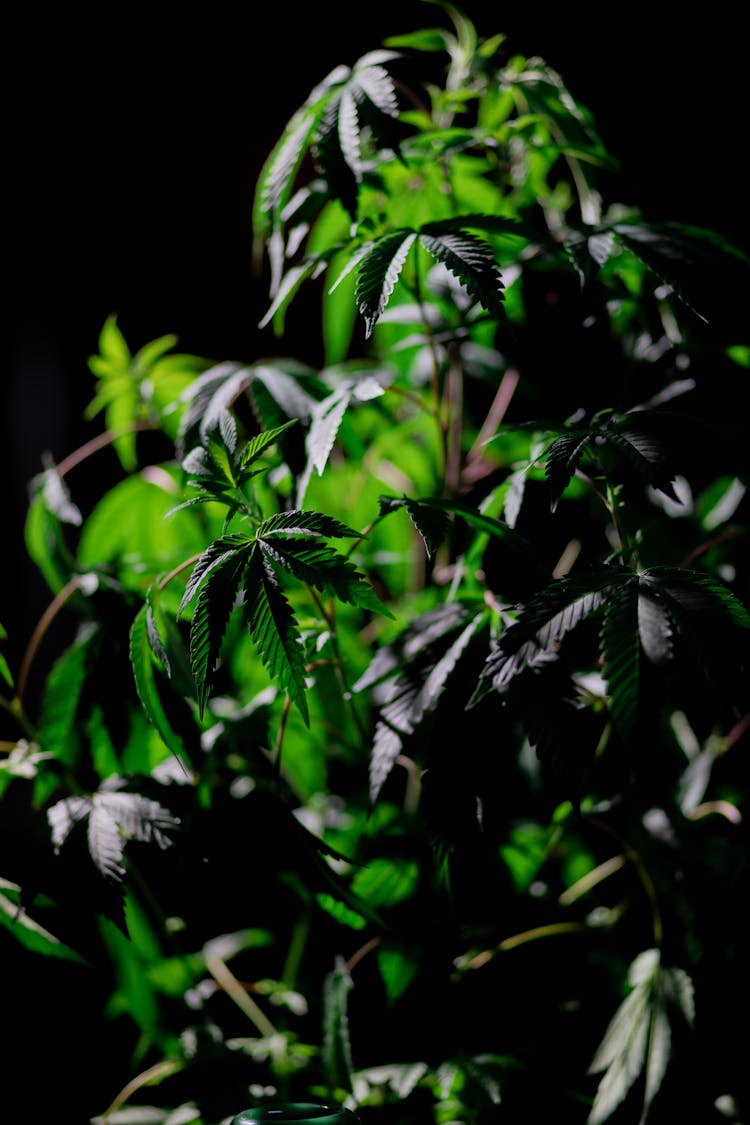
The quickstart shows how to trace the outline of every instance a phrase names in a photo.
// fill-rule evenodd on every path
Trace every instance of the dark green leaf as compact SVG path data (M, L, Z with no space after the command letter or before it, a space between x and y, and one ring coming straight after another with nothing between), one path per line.
M178 618L193 598L200 587L215 567L224 565L228 558L251 547L253 540L244 535L229 535L216 540L206 549L195 564L187 583L178 612Z
M604 661L603 674L608 686L610 711L614 722L625 738L634 732L638 713L640 670L640 646L638 608L638 579L634 576L626 583L610 591L604 603L604 612L601 633L601 642Z
M716 289L720 292L729 272L740 267L747 276L747 258L727 240L713 231L678 223L648 223L640 222L616 222L609 227L620 242L639 258L664 282L704 321L716 300Z
M192 621L190 637L190 659L196 686L199 714L203 714L212 686L216 667L229 620L235 607L252 548L246 540L240 547L222 552L211 567L203 570L200 582L200 590Z
M149 720L156 729L164 743L182 764L188 760L183 740L175 730L166 712L159 689L155 666L155 655L149 634L149 617L152 609L146 601L136 616L131 629L129 653L139 699Z
M503 280L492 249L484 240L466 231L436 235L430 234L423 226L419 233L420 240L427 250L451 272L464 286L471 297L496 318L503 316Z
M447 538L450 528L450 521L447 509L439 503L426 500L413 500L407 497L399 498L380 496L379 503L381 517L401 507L405 507L416 529L423 539L428 556L432 556L440 545Z
M551 490L551 508L554 512L563 493L593 442L594 435L588 430L576 430L563 434L554 440L547 452L545 467L545 474Z
M258 538L270 538L292 536L303 536L341 538L358 538L360 533L348 527L334 518L318 512L296 509L279 513L263 521L259 526L256 533Z
M360 311L365 318L366 336L370 336L389 300L400 275L406 259L417 236L415 231L408 229L400 229L383 236L374 244L360 261L355 296Z
M628 581L632 575L623 568L611 568L591 571L584 575L560 579L552 583L525 606L518 619L501 638L489 656L482 674L483 678L490 679L494 688L502 693L516 676L528 668L534 668L557 658L558 645L565 635L602 606L609 591Z
M675 474L668 467L665 451L659 439L654 434L638 429L638 413L629 417L625 421L607 428L602 434L604 438L619 449L642 476L656 489L662 492L675 502L680 503L672 483Z
M294 575L298 580L314 587L322 593L333 595L341 601L390 616L389 612L377 597L365 578L348 559L326 545L277 535L272 540L259 540L262 550L271 563Z
M271 676L277 680L299 710L306 724L309 725L309 712L306 699L305 669L303 649L297 624L290 606L280 589L275 575L259 552L251 556L245 577L245 615L252 638L261 657Z

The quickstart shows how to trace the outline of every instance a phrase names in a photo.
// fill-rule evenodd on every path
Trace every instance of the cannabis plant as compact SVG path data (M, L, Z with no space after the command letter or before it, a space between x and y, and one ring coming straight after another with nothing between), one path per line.
M619 195L619 171L590 114L543 59L519 55L500 33L484 39L463 12L444 4L441 25L397 37L322 78L289 122L262 168L253 203L254 257L269 292L257 359L215 362L179 353L173 336L134 346L110 316L89 365L95 385L87 419L104 427L82 451L42 468L31 486L26 545L53 598L18 670L4 665L6 728L0 793L25 802L35 832L32 856L6 857L0 919L30 954L83 963L105 984L109 1035L107 1108L79 1092L77 1109L98 1122L225 1122L253 1099L333 1099L355 1108L364 1123L537 1121L734 1120L747 1109L744 1053L727 1015L750 1004L746 748L750 624L746 445L734 395L750 360L736 311L748 291L748 257L715 231L653 219ZM112 448L122 472L87 511L76 500L76 478ZM320 334L305 356L287 322L312 305L321 309ZM45 641L51 621L68 623L65 642L52 657ZM48 658L39 701L28 699L29 674Z

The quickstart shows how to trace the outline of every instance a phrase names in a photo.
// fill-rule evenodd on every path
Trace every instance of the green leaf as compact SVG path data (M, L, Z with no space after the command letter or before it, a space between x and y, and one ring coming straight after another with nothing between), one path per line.
M358 869L352 881L352 891L374 908L391 907L411 897L416 887L419 876L419 869L415 861L399 857L375 859Z
M256 461L261 454L271 445L276 443L281 434L285 433L288 429L296 423L297 419L293 419L279 426L256 435L247 442L243 448L241 456L241 464L243 468L247 468Z
M515 677L528 668L534 668L557 658L557 645L568 633L602 606L609 591L628 581L633 576L623 568L592 569L588 574L556 580L530 601L522 611L517 622L510 626L488 657L481 677L490 679L495 690L503 692Z
M265 161L257 181L253 211L253 227L256 235L267 235L274 221L278 222L279 217L291 194L296 175L306 152L311 144L317 124L325 105L325 88L318 87L304 106L294 114L284 129L280 138Z
M383 236L375 242L360 262L355 295L358 307L365 319L366 336L369 337L386 306L392 294L410 250L417 236L415 231L408 229L400 229Z
M681 502L674 489L672 482L674 475L668 466L666 455L660 440L656 435L643 428L639 428L640 419L636 414L614 424L603 432L603 436L620 450L641 475L655 488L677 503ZM647 425L648 417L644 415L643 427Z
M85 963L85 959L73 949L61 941L30 916L21 902L21 887L0 878L0 925L4 926L17 941L33 953L81 963Z
M278 584L276 577L259 552L251 555L245 578L245 616L252 638L264 664L272 677L277 680L299 710L305 722L309 726L309 711L307 706L304 655L298 627L292 611Z
M196 686L199 715L203 715L212 687L225 633L231 616L236 604L252 549L248 540L237 546L220 552L211 565L202 569L200 580L200 590L192 621L190 636L190 659ZM205 554L204 559L217 544L213 544Z
M71 578L74 562L65 540L62 523L80 526L82 519L80 512L71 501L67 487L54 466L50 467L34 478L30 486L30 502L25 523L25 545L31 561L38 567L49 587L55 593L59 592Z
M161 698L156 676L155 661L157 657L152 647L150 622L151 608L147 600L137 614L131 627L129 653L139 699L149 720L169 750L184 764L188 760L183 740L175 730L168 716Z
M423 539L428 556L433 556L438 547L446 540L451 526L447 507L437 502L426 500L413 500L407 497L397 498L381 496L379 503L381 517L401 507L405 507L416 529Z
M223 565L227 559L240 552L249 550L252 546L253 540L245 535L228 535L215 540L201 555L194 567L188 580L178 611L178 617L182 615L186 607L194 597L196 593L215 567Z
M102 356L114 364L121 366L129 366L132 357L123 335L117 323L116 315L110 315L106 319L100 331L98 343Z
M178 485L172 474L165 471L149 476L135 474L117 482L98 502L88 516L82 530L77 552L77 565L89 569L116 564L119 580L142 590L144 573L149 569L153 573L170 569L186 557L201 550L205 542L205 531L196 517L184 512L177 513L173 507Z
M450 233L431 234L429 226L423 226L419 233L420 243L462 283L471 297L497 319L503 315L503 280L492 249L484 240L466 231Z
M380 151L390 149L397 151L402 132L398 119L398 107L393 82L382 64L396 57L393 52L380 50L371 52L359 59L351 71L340 70L340 83L333 91L320 119L315 138L314 151L316 164L326 181L331 195L340 201L352 218L356 218L358 190L363 178L366 155L375 144Z
M360 538L360 533L334 518L320 512L309 510L292 509L272 516L265 520L258 526L256 534L258 538L269 539L276 537L301 536L339 538Z
M603 622L601 632L601 641L604 660L603 674L608 686L610 710L615 723L625 737L629 736L635 728L638 712L640 656L638 579L634 576L626 583L609 592L604 604Z
M259 539L260 547L273 566L278 566L292 574L300 581L314 587L323 593L332 595L340 600L391 617L390 613L375 594L365 578L347 558L325 545L276 535L272 541Z
M388 999L393 1004L406 990L419 973L419 963L415 958L397 949L381 948L377 952L378 965Z
M551 511L556 511L561 496L587 453L595 437L589 430L574 430L561 435L553 441L547 452L545 467L545 474L551 490Z
M381 706L374 734L370 763L370 801L374 805L403 747L404 739L413 734L426 715L435 710L451 676L465 650L487 618L484 611L471 615L469 609L460 603L448 603L419 617L392 643L379 650L370 666L354 686L353 691L375 688L375 699Z
M589 1068L589 1073L605 1072L598 1087L587 1125L600 1125L620 1106L640 1075L645 1076L640 1124L644 1125L655 1097L661 1086L671 1054L671 1031L667 1008L667 999L676 1000L676 989L686 986L691 990L691 982L682 969L662 969L659 950L651 949L640 954L630 966L628 980L631 991L623 1001L607 1027L604 1037Z
M323 994L323 1059L330 1088L339 1088L350 1089L353 1070L352 1051L349 1031L348 996L354 984L342 958L337 957L335 967L325 978Z
M317 903L322 909L339 923L355 930L360 930L366 927L368 921L363 915L349 907L348 905L332 895L324 892L318 892L315 897Z
M728 276L737 278L740 270L746 286L748 278L748 257L722 236L710 230L679 223L649 223L639 222L617 222L601 227L612 231L618 240L640 259L661 280L671 287L677 295L700 319L707 321L716 304L717 295L725 291Z
M194 380L183 396L185 406L176 441L178 458L181 462L190 450L203 443L204 434L211 429L222 412L227 410L248 387L253 377L253 368L235 363L227 362L210 367Z

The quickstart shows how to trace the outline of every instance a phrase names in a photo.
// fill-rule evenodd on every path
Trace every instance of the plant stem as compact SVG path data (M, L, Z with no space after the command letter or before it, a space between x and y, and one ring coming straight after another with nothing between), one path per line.
M72 577L55 596L39 620L32 634L22 659L17 681L16 697L19 708L23 709L23 701L32 665L43 639L56 617L64 606L81 587L81 580L77 577Z
M252 1022L263 1037L270 1038L277 1034L277 1029L220 957L209 955L206 959L206 967L216 982Z
M68 473L95 453L111 445L121 437L129 433L149 430L154 427L144 420L136 422L129 426L117 431L107 431L85 443L69 455L55 467L58 475L62 478Z

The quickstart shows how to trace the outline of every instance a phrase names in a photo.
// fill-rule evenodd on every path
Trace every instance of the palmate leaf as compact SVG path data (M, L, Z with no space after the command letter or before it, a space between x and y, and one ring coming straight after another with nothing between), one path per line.
M668 1001L679 1003L679 993L686 988L691 994L692 984L683 970L663 968L658 949L649 949L640 954L631 965L628 974L628 983L631 989L608 1025L603 1039L589 1068L591 1074L603 1072L586 1125L602 1125L623 1102L637 1080L644 1077L640 1125L644 1125L667 1070L671 1049L671 1029L668 1011ZM690 1013L683 1008L683 1013L690 1021Z
M247 388L253 377L252 368L234 362L224 362L208 369L196 379L182 396L182 401L185 407L178 432L176 445L178 458L181 462L190 450L203 444L203 436L207 429L211 429L222 411L226 411Z
M88 849L93 862L105 878L119 883L125 875L124 855L127 840L154 842L162 849L172 845L171 833L179 827L179 820L157 802L136 793L122 792L123 780L117 776L106 780L97 792L89 795L69 797L57 802L48 809L47 816L51 830L53 847L59 851L77 822L86 820Z
M592 570L584 575L560 579L552 583L525 606L517 622L510 626L489 655L482 673L482 679L488 679L496 691L504 691L515 677L527 669L537 667L557 657L557 646L566 634L601 607L608 592L622 585L632 577L631 572L619 567L606 567Z
M744 605L725 585L706 573L671 567L654 567L642 572L641 579L643 593L652 600L667 620L672 634L697 663L710 681L727 689L737 676L742 676L744 666L737 649L737 644L743 637L743 631L750 629L750 614Z
M599 450L605 447L615 450L651 487L660 491L676 502L680 502L673 485L675 474L670 465L664 441L665 418L654 411L637 410L609 419L605 423L565 431L551 442L545 455L545 473L551 492L551 507L554 512L562 495L575 473L588 458L596 462Z
M431 555L446 538L450 528L450 515L457 516L477 532L501 543L526 569L529 577L546 583L551 575L539 559L538 553L532 548L527 539L507 523L457 501L438 498L419 498L379 496L379 508L381 517L401 508L406 509L415 527L424 540L427 551Z
M202 444L192 449L182 462L183 471L188 475L188 485L201 490L201 495L176 506L172 511L176 511L200 500L217 499L235 509L242 504L241 486L252 477L263 471L263 467L256 464L265 450L279 442L282 436L297 420L293 418L277 427L260 432L243 444L239 444L239 432L235 417L226 409L221 409L214 417L211 427L205 428L201 436Z
M287 571L300 581L314 587L322 593L334 596L341 601L388 616L392 616L368 584L365 578L347 558L325 544L276 535L272 540L258 539L260 548L271 565Z
M383 312L391 296L407 257L417 237L416 232L406 227L383 236L375 242L360 262L355 293L356 303L365 320L366 337L371 335L375 325Z
M365 320L366 336L370 336L385 309L402 272L406 260L416 240L464 286L470 297L496 318L503 315L503 280L494 252L490 244L464 227L484 227L489 230L517 231L515 226L506 220L475 214L469 214L444 221L426 223L418 229L400 228L381 236L371 246L357 251L360 256L355 296L358 307Z
M640 661L641 650L639 628L639 593L637 575L633 577L624 584L610 591L604 603L603 621L600 636L604 662L603 674L607 684L610 701L610 711L614 722L625 737L634 730L638 712Z
M278 680L300 712L305 722L309 726L309 710L307 706L304 657L299 630L291 608L280 587L275 573L259 551L250 557L245 576L244 588L245 592L244 613L256 649L272 677Z
M367 152L374 141L380 151L391 149L397 151L404 132L398 118L398 105L393 81L382 64L398 57L393 51L372 51L362 57L346 75L344 81L332 91L317 129L313 151L318 169L326 181L331 195L339 199L352 218L356 217L358 190L366 165Z
M473 638L486 621L485 609L475 612L460 603L448 603L417 618L394 642L379 651L367 670L354 686L354 692L374 687L374 698L381 706L374 734L370 765L370 800L374 805L402 749L404 740L414 732L427 714L435 709L450 677Z
M208 567L203 569L199 580L200 588L191 626L190 639L190 657L196 688L199 712L202 717L212 687L216 669L228 623L236 604L253 547L252 540L244 539L229 549L221 551L218 558ZM205 554L218 546L214 543Z
M337 67L319 84L313 89L302 107L296 111L284 129L280 138L265 161L257 181L253 209L253 230L256 237L267 238L271 231L280 224L282 212L292 193L297 173L304 158L312 144L319 121L326 107L332 88L343 81L349 72L347 67Z
M617 222L609 227L617 239L634 254L661 280L671 287L679 298L703 320L707 320L716 299L716 289L721 290L729 271L741 268L747 288L749 274L747 257L727 240L713 231L678 223L651 223L639 222Z
M437 223L420 229L420 243L460 281L472 298L497 319L503 315L503 284L501 274L496 262L494 252L487 242L467 231L437 232Z
M201 370L206 367L206 362L193 355L164 355L176 345L176 337L169 335L147 343L135 355L131 353L113 315L106 320L99 337L100 354L89 358L88 365L97 380L96 394L86 409L85 416L90 419L104 410L107 428L114 436L113 445L125 471L132 471L136 466L136 424L154 414L160 403L165 410L172 404L164 400L168 391L177 393Z
M400 498L381 496L378 501L381 517L402 507L406 509L416 529L423 539L428 556L433 556L438 547L446 540L451 526L448 508L438 502L411 499L405 496Z
M485 681L502 694L526 670L540 670L557 658L559 642L584 620L596 613L602 616L600 643L612 719L624 737L632 736L637 721L641 674L641 656L658 666L671 659L677 637L715 682L728 672L728 663L742 669L730 639L737 629L750 629L750 614L732 593L708 575L674 568L652 568L640 573L614 566L555 581L530 600L490 653L470 705L474 704L486 694Z
M381 366L338 364L328 368L323 374L327 385L333 383L335 389L313 407L305 443L307 462L297 485L296 503L299 508L302 504L313 471L322 476L334 447L345 416L352 405L371 401L383 395L385 387L392 381L393 375Z

